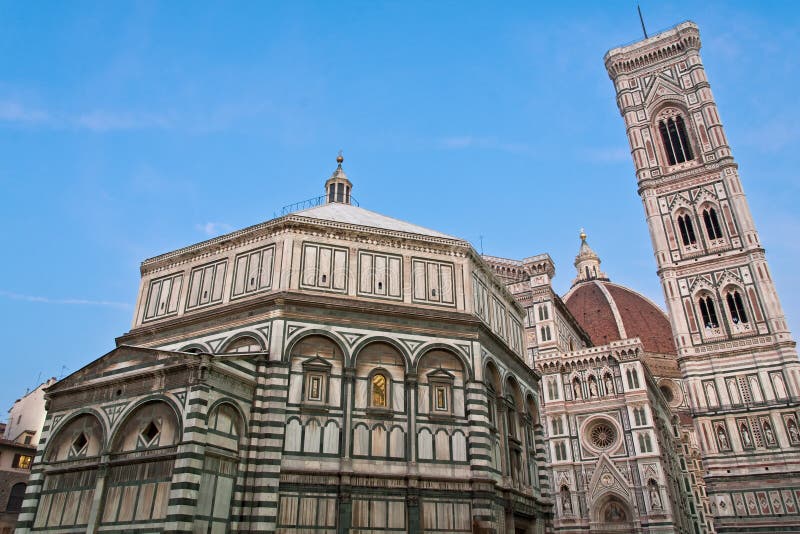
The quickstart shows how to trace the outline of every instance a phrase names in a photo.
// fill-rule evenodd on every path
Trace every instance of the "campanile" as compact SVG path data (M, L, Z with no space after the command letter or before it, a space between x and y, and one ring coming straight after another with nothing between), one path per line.
M617 104L623 117L673 332L694 423L695 437L703 453L710 506L719 532L743 532L755 528L782 530L800 525L800 514L792 494L800 494L800 433L798 423L800 400L800 364L746 199L737 166L728 143L700 55L701 41L697 25L685 22L659 34L627 46L612 49L605 55L605 64L616 91Z

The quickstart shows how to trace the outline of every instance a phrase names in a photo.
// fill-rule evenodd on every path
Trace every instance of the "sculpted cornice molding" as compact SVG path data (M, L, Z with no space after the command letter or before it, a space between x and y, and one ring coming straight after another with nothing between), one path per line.
M722 181L722 176L709 177L706 174L718 173L728 167L738 169L738 165L734 161L732 157L727 157L710 163L706 163L685 171L663 175L657 177L640 179L639 182L638 194L641 196L644 190L653 190L659 195L681 190L708 183L709 180Z

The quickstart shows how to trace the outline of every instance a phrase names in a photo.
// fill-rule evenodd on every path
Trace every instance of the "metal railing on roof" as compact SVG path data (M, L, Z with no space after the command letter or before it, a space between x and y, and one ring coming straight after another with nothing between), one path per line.
M315 197L287 205L282 208L279 214L275 212L275 217L282 217L289 214L325 204L327 195L320 195L322 196ZM350 196L350 205L359 206L358 201L352 196Z

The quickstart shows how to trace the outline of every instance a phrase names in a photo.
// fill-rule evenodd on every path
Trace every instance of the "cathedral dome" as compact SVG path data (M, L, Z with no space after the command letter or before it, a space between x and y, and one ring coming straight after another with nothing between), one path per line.
M581 232L581 247L575 261L577 276L572 287L563 299L568 309L578 323L589 335L593 344L602 345L618 340L639 337L646 352L663 355L676 355L671 326L667 316L657 305L636 291L609 281L605 274L599 271L600 259L586 242L586 234Z
M649 299L630 289L607 281L594 279L579 282L566 294L563 300L574 318L589 335L593 344L600 345L623 339L638 337L642 342L646 352L676 355L670 323L665 313Z

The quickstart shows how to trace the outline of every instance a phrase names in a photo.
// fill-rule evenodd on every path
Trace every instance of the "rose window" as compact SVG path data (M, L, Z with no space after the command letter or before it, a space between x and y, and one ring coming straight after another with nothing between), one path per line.
M592 445L597 448L604 449L613 445L617 439L617 433L615 427L611 424L605 421L601 421L592 426L589 431L589 435Z

